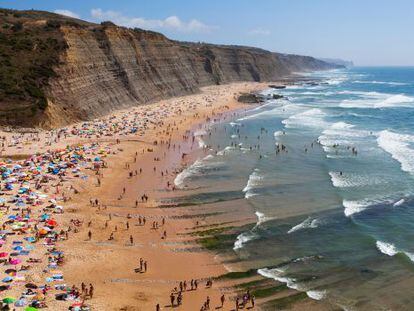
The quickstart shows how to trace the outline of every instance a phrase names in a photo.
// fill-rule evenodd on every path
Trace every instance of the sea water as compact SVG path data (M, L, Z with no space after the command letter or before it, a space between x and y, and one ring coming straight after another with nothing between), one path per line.
M258 223L239 235L234 244L234 252L262 275L285 283L292 288L307 292L310 298L329 301L344 308L359 310L381 310L385 309L410 310L414 308L412 289L414 281L414 68L390 68L356 68L308 74L310 78L315 78L318 83L299 82L284 89L269 89L262 92L268 99L263 105L252 109L244 116L225 124L215 125L211 135L202 137L202 146L212 146L220 151L200 159L176 178L177 187L189 186L199 189L195 197L197 202L216 202L243 198L257 215ZM281 99L272 99L273 94L284 95Z

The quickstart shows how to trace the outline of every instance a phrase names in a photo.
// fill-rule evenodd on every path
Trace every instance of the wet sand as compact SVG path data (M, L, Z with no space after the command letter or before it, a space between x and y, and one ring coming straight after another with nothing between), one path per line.
M105 150L104 160L106 167L97 172L87 170L88 179L75 179L70 181L71 189L76 189L76 195L63 188L54 191L67 191L64 205L65 213L56 217L63 228L71 226L73 218L80 222L68 240L60 242L59 247L65 252L65 262L61 269L66 285L93 284L95 290L93 298L84 302L94 310L155 310L158 302L162 310L170 308L170 293L179 287L179 281L186 281L190 289L190 279L198 280L198 289L184 291L182 306L175 308L185 310L199 310L209 296L211 309L218 307L221 294L226 294L225 310L234 309L234 291L224 282L206 288L206 281L228 272L215 255L200 248L194 236L188 234L199 226L206 227L218 221L227 221L218 217L207 220L204 216L184 217L195 213L190 209L156 207L160 199L177 195L181 191L173 191L171 186L167 188L167 182L173 183L176 173L203 151L192 138L194 132L206 122L223 120L235 113L240 114L250 106L236 102L237 94L265 88L267 84L251 83L241 83L206 88L199 94L170 99L145 107L134 108L129 111L122 111L105 119L103 123L118 121L122 124L128 120L128 116L145 113L148 118L145 131L139 130L135 133L125 133L121 130L92 131L94 122L67 127L65 134L58 131L19 135L5 131L0 135L7 137L1 156L17 158L36 153L42 153L75 145L96 142ZM65 310L70 303L63 304L48 297L48 307L54 310ZM240 224L254 222L256 216L247 214L239 219L228 220ZM140 258L147 262L148 267L145 273L138 271ZM139 217L146 217L146 225L139 224ZM100 201L97 206L90 206L91 199ZM142 202L143 194L148 195L148 201ZM109 239L112 232L114 239Z

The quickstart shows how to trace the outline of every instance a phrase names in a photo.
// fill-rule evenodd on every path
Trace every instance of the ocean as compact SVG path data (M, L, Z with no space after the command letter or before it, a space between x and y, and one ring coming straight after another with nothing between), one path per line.
M210 125L209 136L206 131L197 133L198 145L211 147L211 151L178 175L175 182L178 187L190 187L197 190L190 198L198 203L210 203L242 199L257 216L257 223L238 235L234 242L233 251L249 268L256 268L259 274L287 284L288 287L307 292L309 297L319 300L325 300L346 310L412 310L414 306L412 288L414 281L414 67L356 67L349 69L310 73L307 78L316 79L317 83L299 82L282 89L267 89L261 93L268 98L262 106L250 109L243 117L224 123ZM284 95L279 99L272 99L273 94Z

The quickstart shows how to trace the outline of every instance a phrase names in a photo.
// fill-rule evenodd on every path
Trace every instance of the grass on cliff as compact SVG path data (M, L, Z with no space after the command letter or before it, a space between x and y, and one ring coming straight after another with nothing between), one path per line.
M45 110L47 106L45 88L49 79L55 76L54 67L59 64L59 56L67 47L66 43L60 30L61 21L48 19L42 20L27 13L4 9L0 9L0 117L14 119L23 116L33 116L39 111Z

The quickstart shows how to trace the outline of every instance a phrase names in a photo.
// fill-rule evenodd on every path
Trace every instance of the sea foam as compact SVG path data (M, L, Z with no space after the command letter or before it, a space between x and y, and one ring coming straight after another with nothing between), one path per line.
M410 147L414 145L414 136L412 135L395 133L387 130L384 130L379 133L377 140L378 144L381 148L387 152L396 160L400 163L402 170L408 172L412 174L414 173L414 149Z
M372 94L366 93L365 99L361 99L345 100L341 102L339 106L343 108L381 108L404 107L410 106L414 102L414 98L403 94L397 94L375 93L377 94L371 93Z
M410 259L410 261L414 262L414 253L413 253L398 249L394 244L385 242L383 241L376 241L376 246L379 251L384 254L392 257L400 253L400 254L404 254L406 256Z
M245 193L245 198L248 199L258 194L254 192L255 187L256 188L261 184L259 183L263 180L263 176L260 174L260 170L259 169L255 169L249 176L249 178L246 185L242 191Z
M307 229L317 228L321 223L319 219L309 217L299 224L292 227L287 233L289 234L300 230Z
M327 113L318 108L313 108L293 115L286 119L281 122L285 124L286 128L298 128L304 127L319 128L323 128L327 127L328 123L324 119Z
M325 298L327 294L327 291L325 290L310 290L305 293L307 294L309 298L316 300L321 300Z
M257 273L267 278L273 279L279 282L284 283L285 283L287 287L297 290L301 290L302 288L300 285L296 283L296 279L283 276L284 272L282 269L276 268L271 269L265 268L261 268L263 269L258 269Z

